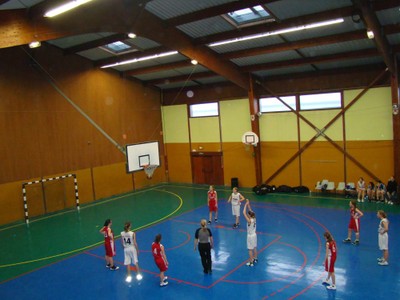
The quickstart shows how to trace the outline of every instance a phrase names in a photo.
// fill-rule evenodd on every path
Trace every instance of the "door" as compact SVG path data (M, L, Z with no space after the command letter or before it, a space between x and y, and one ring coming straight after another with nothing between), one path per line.
M198 184L220 185L224 185L224 180L222 162L222 152L194 152L191 154L192 160L192 175L193 183Z

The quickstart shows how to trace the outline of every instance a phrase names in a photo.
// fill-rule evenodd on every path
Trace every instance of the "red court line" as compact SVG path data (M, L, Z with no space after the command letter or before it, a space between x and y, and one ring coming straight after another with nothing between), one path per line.
M180 232L186 235L187 237L185 241L184 241L180 244L176 246L168 248L165 248L165 251L174 250L183 246L188 243L189 243L190 239L191 239L191 235L187 232L179 230L178 232ZM151 250L140 250L140 252L151 252Z

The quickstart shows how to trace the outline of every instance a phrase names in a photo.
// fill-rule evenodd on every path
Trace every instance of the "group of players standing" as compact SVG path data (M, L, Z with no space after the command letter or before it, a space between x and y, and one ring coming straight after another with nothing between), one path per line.
M258 262L256 224L256 216L254 212L251 208L250 201L238 192L238 188L234 187L228 201L232 206L232 214L235 218L234 229L240 228L240 208L241 202L246 201L243 212L247 225L247 248L249 253L249 257L246 265L252 267ZM132 279L130 265L135 264L137 272L136 279L141 281L142 277L138 263L138 257L139 249L136 240L136 235L131 229L131 222L125 222L124 231L121 232L121 239L124 250L124 263L127 267L127 274L126 281L130 283ZM200 223L201 227L196 230L194 242L194 250L198 249L205 274L212 272L211 250L213 247L213 239L211 230L207 228L207 222L204 218ZM336 290L336 281L334 269L337 256L337 245L332 235L328 231L323 234L326 241L326 248L324 265L327 272L327 278L323 282L327 289ZM389 222L386 214L383 210L379 210L376 215L380 220L378 228L378 240L379 248L382 252L382 257L378 258L378 264L382 266L387 266L389 253L388 248L388 238ZM362 211L357 207L357 201L353 200L349 202L350 212L350 221L348 227L348 236L342 242L359 245L360 241L360 219L363 215ZM168 285L168 277L164 274L168 268L168 262L163 245L161 244L162 234L157 234L152 245L152 252L155 263L160 271L160 287ZM112 221L108 218L99 232L104 235L106 267L112 270L118 270L113 261L115 254L114 234L111 228ZM213 186L210 187L207 193L207 203L209 210L209 219L208 224L212 223L212 214L214 213L214 222L218 222L218 196ZM355 240L351 242L352 231L355 233ZM331 279L332 284L328 283Z

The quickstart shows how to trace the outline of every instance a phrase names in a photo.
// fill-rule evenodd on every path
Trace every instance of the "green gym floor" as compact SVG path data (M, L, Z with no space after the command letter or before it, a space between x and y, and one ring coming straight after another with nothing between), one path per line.
M244 265L248 256L245 243L246 231L243 216L241 229L232 229L233 218L230 207L226 202L231 192L229 187L216 187L219 200L219 222L211 225L215 241L213 253L213 274L207 276L202 273L199 255L193 251L193 234L202 218L209 218L206 203L208 186L176 184L164 184L83 205L80 210L68 210L30 220L29 226L22 222L0 227L0 299L126 299L130 297L138 299L181 299L186 296L193 299L218 299L227 295L232 299L270 299L394 299L400 295L399 251L400 243L400 207L376 203L360 203L359 207L365 214L361 221L361 244L357 246L342 244L341 240L347 236L348 210L349 200L340 195L310 194L286 194L274 193L259 197L249 189L239 190L245 197L250 199L257 214L257 229L259 245L259 264L250 269ZM139 261L144 277L141 282L125 283L125 268L123 264L123 248L117 240L117 255L115 260L121 269L113 273L104 268L103 236L98 232L107 218L113 219L113 231L118 238L124 223L128 219L137 235L140 252ZM321 283L326 274L322 266L325 254L323 236L325 230L332 232L338 244L339 254L336 264L337 292L327 291ZM381 255L377 245L377 228L379 221L375 216L378 209L386 210L390 223L390 265L386 267L378 266L375 259ZM169 285L163 289L158 286L157 271L150 252L151 243L157 233L161 233L171 268L167 271ZM110 290L106 289L109 284L115 286Z

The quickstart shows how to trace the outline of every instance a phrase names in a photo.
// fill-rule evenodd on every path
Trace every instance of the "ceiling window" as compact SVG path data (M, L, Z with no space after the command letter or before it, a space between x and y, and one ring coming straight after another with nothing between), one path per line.
M342 108L341 93L339 92L335 92L333 93L322 93L316 94L300 95L300 110L308 110L325 109Z
M110 52L114 54L120 54L135 51L137 51L138 50L131 45L125 42L119 41L118 41L99 47L102 49L106 51Z
M228 13L224 16L228 21L238 27L248 26L249 25L253 25L256 23L268 21L273 21L274 19L272 17L262 5L256 6L239 10Z
M196 104L190 105L190 117L199 117L218 116L219 114L218 104L219 103L216 102L212 103Z

